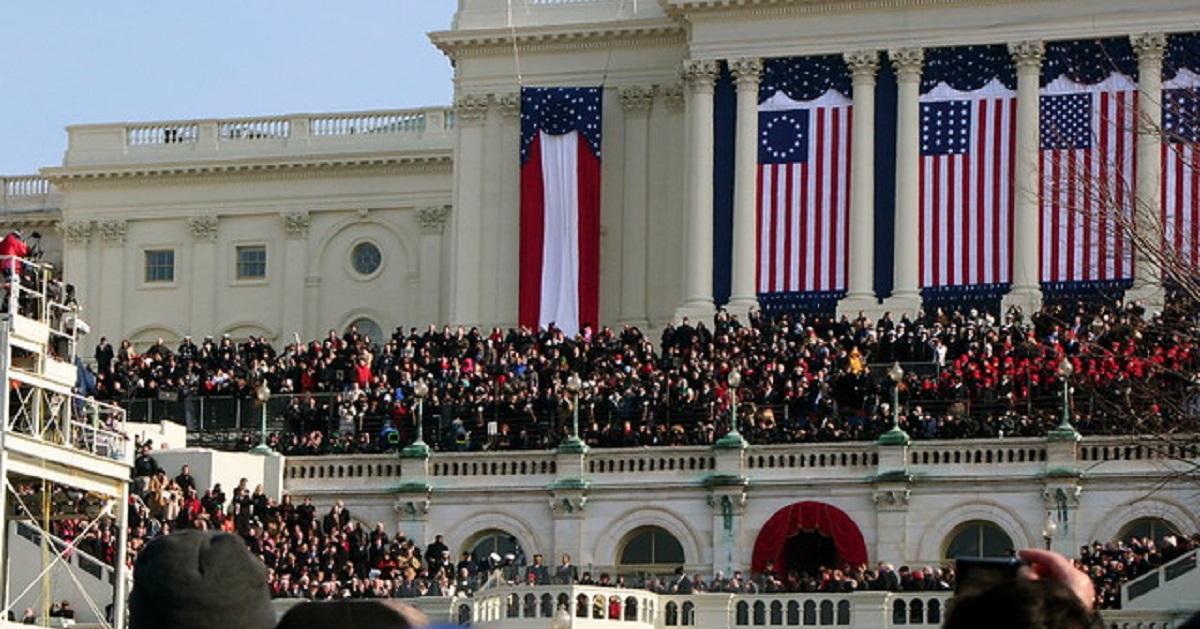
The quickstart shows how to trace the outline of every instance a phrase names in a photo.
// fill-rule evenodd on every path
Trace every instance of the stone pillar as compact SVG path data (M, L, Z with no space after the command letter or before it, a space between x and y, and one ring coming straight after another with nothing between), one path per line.
M699 320L709 320L715 310L713 299L713 177L714 137L713 124L714 102L714 85L718 72L718 62L710 60L688 60L684 62L683 76L687 86L687 105L686 114L688 130L684 153L688 159L685 198L687 238L685 242L684 301L676 310L676 319L687 317Z
M299 334L302 339L318 338L320 330L316 329L318 322L315 316L306 319L306 288L305 279L308 265L307 246L311 218L308 212L292 212L279 215L280 220L286 240L283 253L282 276L283 285L282 298L284 303L281 315L281 327L279 331L282 338L282 344L286 344L293 333Z
M465 95L458 98L455 105L457 120L457 141L454 156L454 199L452 204L455 208L450 260L451 271L450 276L451 303L449 321L465 325L478 325L481 320L481 284L482 266L481 249L483 237L482 224L485 201L483 194L482 175L485 171L484 163L486 146L484 129L489 107L489 97L485 95Z
M97 226L103 248L100 253L99 276L104 278L104 290L97 293L102 297L99 306L100 321L98 326L100 335L116 339L124 338L126 333L124 328L123 315L126 297L125 286L125 247L129 224L124 220L104 220L98 222ZM144 281L144 256L137 259L135 281L140 282Z
M500 119L497 155L503 156L492 165L499 175L497 198L499 202L495 209L499 220L491 238L494 242L496 266L500 275L496 287L491 290L494 306L489 320L505 327L516 327L517 321L519 291L512 288L519 286L520 252L520 164L519 160L521 135L520 106L520 94L516 92L498 96L496 100L500 114Z
M644 329L649 327L646 296L648 277L647 251L649 226L648 217L649 120L654 98L654 88L646 86L631 86L620 89L621 106L625 114L623 213L621 240L621 289L618 322Z
M190 330L216 331L215 310L213 284L221 275L216 267L216 243L219 236L219 218L213 214L188 217L188 226L193 239L192 247L191 278Z
M758 90L763 67L762 60L755 58L729 60L729 65L736 84L737 112L735 144L735 160L731 293L728 309L731 313L744 314L757 308L756 271L757 158L758 154Z
M905 48L888 52L896 72L898 105L897 110L895 230L894 275L893 293L888 304L889 310L915 313L921 302L919 290L920 214L919 168L920 154L920 112L919 91L923 59L923 48Z
M1162 246L1164 234L1162 215L1161 179L1162 123L1162 63L1167 44L1166 36L1161 33L1147 33L1130 38L1138 58L1138 109L1135 220L1136 235L1134 239L1135 282L1129 298L1138 300L1150 311L1161 310L1165 302L1163 268L1157 263L1155 254Z
M746 510L747 493L746 488L748 480L741 476L727 478L709 478L710 492L707 499L712 512L712 565L703 569L711 574L722 571L727 575L750 565L752 558L753 539L743 540L743 526Z
M450 212L450 206L431 206L418 208L417 221L420 230L419 273L419 304L418 319L423 322L443 320L439 306L441 302L440 297L442 257L442 242L445 225Z
M892 558L899 562L906 562L915 559L908 555L907 517L911 495L908 478L902 474L892 477L884 477L877 479L871 497L875 507L876 519L876 552L878 557Z
M1014 202L1011 291L1004 298L1004 307L1019 306L1028 314L1037 311L1041 306L1040 273L1040 261L1041 244L1039 236L1040 204L1039 151L1040 147L1039 84L1044 47L1041 41L1024 41L1009 44L1008 48L1016 66L1017 82L1014 170Z
M86 307L90 304L91 291L88 290L91 280L89 276L89 268L97 265L89 264L89 246L92 240L93 226L92 222L88 221L70 220L57 223L56 228L60 235L63 245L63 258L64 276L67 281L75 285L77 291L76 296L78 301ZM99 336L94 337L98 343ZM82 354L82 347L78 351Z
M844 58L853 79L853 94L851 171L849 269L847 285L847 297L839 305L839 311L852 314L860 310L876 310L879 304L874 289L874 235L875 185L874 176L875 96L876 76L879 65L879 53L875 49L845 53Z

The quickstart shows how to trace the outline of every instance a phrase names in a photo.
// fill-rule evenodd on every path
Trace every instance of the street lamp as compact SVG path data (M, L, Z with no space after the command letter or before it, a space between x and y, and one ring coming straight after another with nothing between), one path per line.
M1041 532L1045 543L1045 550L1051 550L1054 539L1057 537L1058 529L1058 523L1054 520L1052 512L1048 512L1047 517L1042 526Z
M269 455L274 453L267 442L267 428L268 402L271 397L271 392L265 378L260 380L258 385L255 390L255 397L256 403L261 407L260 424L260 440L258 445L251 449L251 453L265 455Z
M892 427L878 438L878 443L882 445L906 445L910 442L910 438L900 426L899 390L905 374L904 370L897 360L887 372L889 379L893 382L892 395Z
M714 444L718 448L745 448L747 443L738 430L738 421L737 414L739 399L739 389L742 382L742 375L738 369L734 368L727 374L727 382L729 386L731 427L729 431Z
M1062 407L1060 424L1051 432L1051 439L1078 440L1079 436L1071 423L1070 392L1070 379L1074 371L1073 365L1065 355L1060 362L1057 370L1062 386Z
M416 436L414 441L403 449L401 455L406 458L424 458L428 457L430 453L430 449L423 439L423 402L429 392L429 387L423 378L417 381L413 386L413 392L417 400L416 409Z
M589 449L586 444L579 436L579 402L583 385L582 381L577 374L573 373L567 378L566 387L572 398L572 429L571 434L559 447L560 452L583 454Z

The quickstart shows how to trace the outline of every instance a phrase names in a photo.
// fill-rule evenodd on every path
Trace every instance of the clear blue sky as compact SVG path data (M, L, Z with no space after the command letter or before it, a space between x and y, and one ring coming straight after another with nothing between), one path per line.
M448 60L428 42L425 32L449 29L457 4L456 0L203 0L195 3L165 0L0 0L0 175L33 174L41 167L59 165L68 140L64 128L71 124L249 116L449 105L452 95L452 72Z

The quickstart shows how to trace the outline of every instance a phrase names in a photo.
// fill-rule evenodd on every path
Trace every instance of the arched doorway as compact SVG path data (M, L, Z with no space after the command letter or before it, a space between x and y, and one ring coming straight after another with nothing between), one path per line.
M839 567L843 564L858 565L865 563L867 559L865 542L860 529L846 513L831 505L813 501L805 501L790 505L778 511L764 524L755 542L752 560L752 571L758 573L764 570L768 561L773 563L775 572L784 576L791 570L813 574L820 566Z

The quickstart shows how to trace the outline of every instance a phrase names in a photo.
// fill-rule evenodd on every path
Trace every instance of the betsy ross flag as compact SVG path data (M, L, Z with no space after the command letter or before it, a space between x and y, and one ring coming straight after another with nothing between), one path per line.
M1109 281L1132 278L1133 269L1132 247L1128 231L1133 215L1136 162L1136 85L1122 74L1114 73L1102 82L1090 85L1081 85L1061 76L1040 90L1040 202L1041 282Z
M1164 84L1162 107L1163 149L1162 169L1164 236L1166 250L1172 253L1185 268L1200 268L1200 149L1200 76L1186 68Z
M585 322L595 325L598 318L599 284L599 248L601 88L522 88L521 113L520 227L519 324L533 328L542 327L552 323L572 337Z
M815 100L795 101L780 91L759 105L759 165L757 195L757 285L759 293L833 291L845 291L848 259L851 133L851 100L831 88Z
M921 244L920 255L921 287L933 287L999 284L1010 282L1013 199L1013 176L1015 129L1015 92L994 79L977 90L961 91L942 84L920 97L920 222Z

